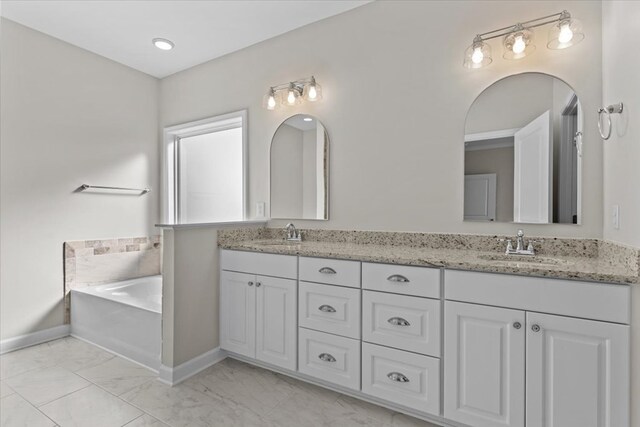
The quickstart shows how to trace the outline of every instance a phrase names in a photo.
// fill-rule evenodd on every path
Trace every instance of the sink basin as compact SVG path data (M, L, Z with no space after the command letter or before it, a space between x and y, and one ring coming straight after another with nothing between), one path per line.
M517 255L495 254L490 254L486 255L479 255L478 258L489 261L494 261L502 263L526 265L525 264L543 266L554 266L567 264L567 261L550 257L538 256Z

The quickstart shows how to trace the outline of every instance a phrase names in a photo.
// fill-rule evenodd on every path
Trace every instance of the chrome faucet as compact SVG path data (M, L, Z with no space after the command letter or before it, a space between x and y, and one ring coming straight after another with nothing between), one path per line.
M508 255L528 255L532 256L536 254L533 245L533 241L530 240L529 239L526 250L524 246L525 238L524 231L518 228L516 238L516 249L513 248L512 242L509 238L507 241L507 247L505 253Z
M285 230L287 234L286 236L286 240L289 241L295 241L299 242L302 241L301 234L301 232L297 230L293 223L289 223L285 226Z

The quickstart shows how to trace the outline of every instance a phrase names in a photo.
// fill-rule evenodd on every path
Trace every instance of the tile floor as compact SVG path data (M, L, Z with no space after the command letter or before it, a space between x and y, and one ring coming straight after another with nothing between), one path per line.
M231 359L226 360L205 370L180 385L169 387L157 381L154 373L75 338L68 337L0 356L0 427L75 426L79 427L208 426L293 426L297 427L326 426L393 426L436 427L431 424L331 391Z

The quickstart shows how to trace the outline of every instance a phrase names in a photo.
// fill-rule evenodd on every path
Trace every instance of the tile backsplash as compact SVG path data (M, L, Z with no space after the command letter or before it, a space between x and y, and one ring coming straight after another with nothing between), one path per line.
M70 289L146 276L161 274L161 236L145 237L120 238L97 240L71 241L64 243L64 282L65 304L65 324L70 322Z

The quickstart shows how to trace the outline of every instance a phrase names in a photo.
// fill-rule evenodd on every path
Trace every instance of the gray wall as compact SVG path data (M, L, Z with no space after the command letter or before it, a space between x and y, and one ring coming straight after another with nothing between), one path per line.
M426 2L379 1L299 29L161 80L161 125L166 126L245 108L249 108L249 212L254 217L256 201L269 201L269 145L274 131L285 118L297 113L313 114L326 126L331 139L330 170L330 220L326 222L296 221L298 227L470 233L515 233L517 225L503 223L487 224L463 222L464 124L468 108L483 89L508 74L539 70L560 77L575 88L586 111L592 111L601 103L601 5L597 2L545 2L541 1L469 2L430 1ZM471 71L462 68L463 51L476 33L523 19L557 12L565 7L582 20L588 35L582 43L564 51L551 51L545 47L546 30L540 30L535 54L520 61L503 61L499 44L494 45L494 62L487 70ZM570 237L602 237L602 147L592 115L585 128L585 150L584 221L582 226L564 225L526 226L527 234ZM313 73L323 88L323 101L273 112L261 108L261 97L270 86ZM270 226L281 227L285 221L273 221Z
M2 59L0 73L1 166L0 189L1 244L0 273L0 336L7 338L61 325L63 321L63 241L139 236L156 234L153 225L158 215L158 80L119 64L2 18L1 23L1 41ZM134 187L150 186L154 191L142 197L73 193L82 183Z

